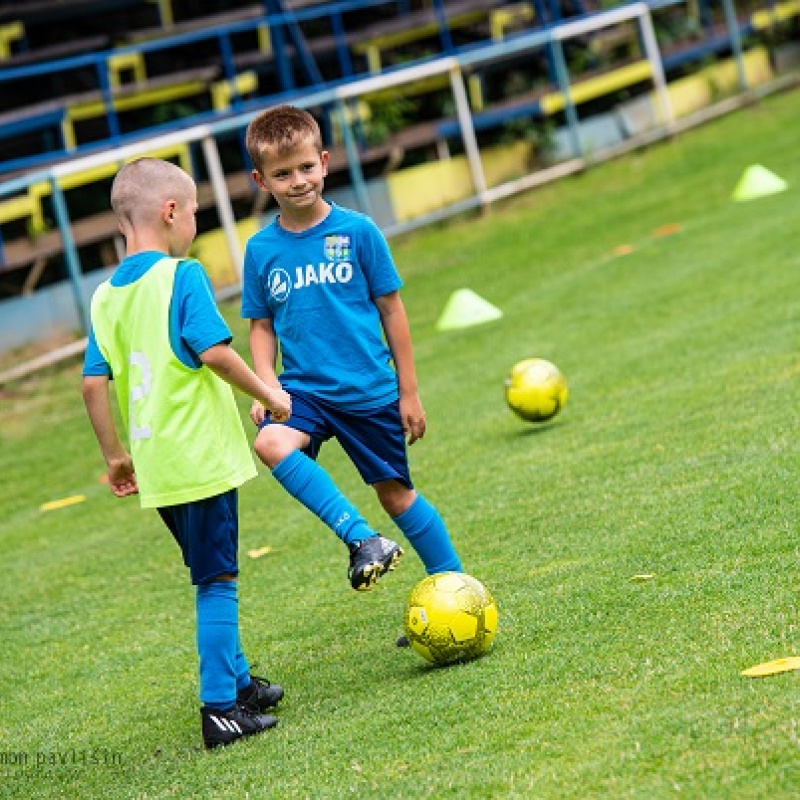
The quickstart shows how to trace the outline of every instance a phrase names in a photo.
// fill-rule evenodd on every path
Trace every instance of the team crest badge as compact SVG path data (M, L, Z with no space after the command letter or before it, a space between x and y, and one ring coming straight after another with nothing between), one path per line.
M350 260L350 237L347 235L332 235L325 237L325 256L328 261Z

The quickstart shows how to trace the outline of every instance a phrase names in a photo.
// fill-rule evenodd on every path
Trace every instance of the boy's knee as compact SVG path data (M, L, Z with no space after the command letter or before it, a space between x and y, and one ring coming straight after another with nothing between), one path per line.
M392 480L375 484L374 487L378 495L379 501L386 512L392 517L397 517L408 509L417 497L415 490L409 488L399 481Z
M281 435L283 427L275 425L266 425L259 433L254 444L254 450L262 462L272 470L296 448L286 437Z
M274 438L270 436L269 427L264 427L256 438L254 445L254 449L261 461L272 470L279 462L275 460L276 456L276 450Z

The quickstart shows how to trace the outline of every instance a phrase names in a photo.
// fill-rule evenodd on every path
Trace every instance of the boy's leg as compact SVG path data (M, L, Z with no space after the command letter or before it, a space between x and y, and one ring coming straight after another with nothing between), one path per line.
M461 565L442 519L435 508L414 490L409 471L405 438L398 403L393 403L365 414L350 414L340 413L331 421L336 437L366 482L375 488L382 506L419 554L428 574L448 570L461 571Z
M254 445L255 452L270 469L273 475L288 493L304 505L323 522L348 546L355 545L367 538L375 535L358 510L342 493L325 470L302 450L318 452L319 442L312 445L312 432L323 433L323 421L314 418L314 408L306 406L300 398L295 401L298 407L297 419L294 423L309 430L299 429L287 424L267 424L260 430Z
M293 396L292 420L287 424L273 424L268 421L256 438L255 451L288 493L304 505L332 530L348 546L351 555L348 573L352 587L360 591L370 590L381 575L394 568L403 551L396 543L378 535L368 524L356 507L341 491L323 468L314 460L322 443L332 435L329 416L310 397L299 394Z
M237 692L237 663L240 651L239 637L237 584L235 580L222 579L196 585L197 620L197 644L199 659L202 733L205 746L209 749L229 744L245 736L257 734L275 726L277 719L239 702Z
M412 545L422 561L428 575L446 571L462 571L462 566L453 546L443 521L437 510L421 495L398 481L390 481L375 484L375 488L384 508ZM410 642L404 633L396 641L397 647L409 647Z
M375 532L369 526L354 504L345 496L322 467L299 450L294 450L274 467L272 473L285 490L310 510L323 522L348 546L357 545L365 539L375 536Z
M275 706L283 698L283 688L249 674L249 666L242 650L239 633L237 584L236 580L217 580L197 586L197 636L202 708L201 712L204 742L207 748L228 744L241 737L254 734L275 726L278 719L262 712Z
M237 696L237 654L239 649L238 610L237 584L235 580L218 580L196 586L197 632L197 645L199 660L200 688L200 699L206 707L218 710L228 710L235 705Z
M202 730L205 745L210 748L229 743L239 738L261 732L278 724L274 717L259 714L238 704L238 685L241 671L249 668L240 647L237 584L238 515L236 490L203 500L157 509L181 548L185 564L189 567L192 582L196 587L196 635L199 665Z
M300 451L295 450L275 467L273 474L289 493L307 507L333 531L348 546L351 555L348 575L352 587L358 591L369 591L383 574L394 569L403 552L396 543L379 535L370 528L358 510L341 492L324 469Z
M412 545L422 561L428 575L446 571L462 571L461 563L454 548L445 525L436 508L429 503L421 494L397 481L386 481L374 485L384 509L390 514L393 521Z

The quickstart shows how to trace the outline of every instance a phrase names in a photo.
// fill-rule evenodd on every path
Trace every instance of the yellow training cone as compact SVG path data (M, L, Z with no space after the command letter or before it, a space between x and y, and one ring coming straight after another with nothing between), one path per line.
M498 319L503 316L501 310L471 290L464 288L455 291L450 297L436 324L436 329L440 331L462 328L484 323Z
M732 199L739 202L751 200L785 191L788 187L787 182L764 167L756 164L747 168L737 184L732 195Z

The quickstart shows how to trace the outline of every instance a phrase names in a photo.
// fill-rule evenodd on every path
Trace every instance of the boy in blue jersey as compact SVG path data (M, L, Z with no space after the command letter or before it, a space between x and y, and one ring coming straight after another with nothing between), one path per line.
M184 257L196 233L197 190L191 177L172 163L146 157L122 167L112 184L111 201L126 242L126 256L109 280L99 287L92 300L92 325L84 361L83 397L107 467L110 489L118 497L139 494L142 508L156 508L180 547L196 593L202 737L206 748L216 747L274 727L277 718L264 712L282 699L283 688L251 674L239 637L237 582L238 515L237 487L257 474L231 388L235 386L266 405L277 419L288 420L292 400L281 388L265 386L230 345L232 336L216 305L210 282L200 262ZM131 454L122 445L111 412L108 388L113 378Z
M254 166L252 174L260 188L274 197L281 211L278 217L249 240L245 253L242 316L251 320L250 344L256 372L268 385L284 387L292 397L292 418L287 422L277 419L255 401L250 416L260 428L254 450L283 487L331 528L350 549L349 579L354 590L370 590L378 578L394 567L403 550L397 543L376 533L315 460L323 442L335 437L363 477L376 491L380 503L417 552L429 574L462 568L440 515L412 485L405 447L424 437L427 422L418 392L408 319L398 291L402 285L384 236L369 217L325 201L322 195L330 155L323 149L319 127L309 112L290 106L280 106L261 113L247 126L246 145ZM275 369L279 346L282 366L279 382Z

